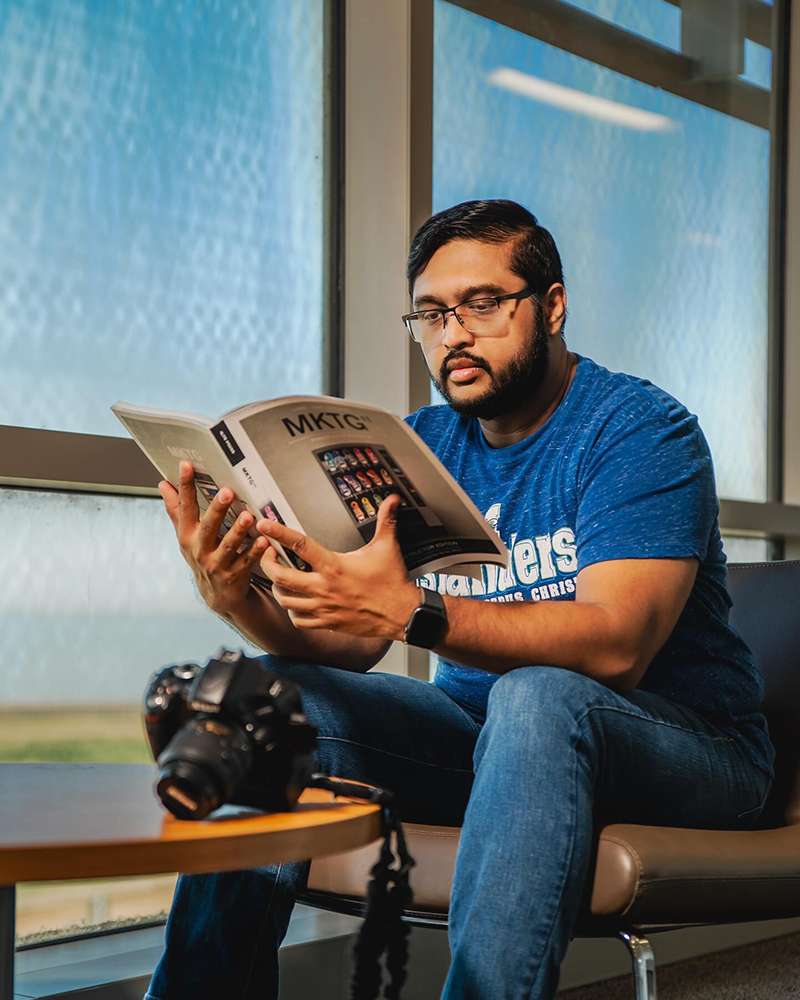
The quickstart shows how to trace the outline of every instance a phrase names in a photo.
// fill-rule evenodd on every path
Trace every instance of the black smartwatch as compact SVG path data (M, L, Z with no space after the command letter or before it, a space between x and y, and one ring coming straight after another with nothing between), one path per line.
M405 627L403 638L404 643L415 646L429 649L437 645L444 635L447 629L447 617L443 598L438 592L424 587L419 587L422 600L412 613Z

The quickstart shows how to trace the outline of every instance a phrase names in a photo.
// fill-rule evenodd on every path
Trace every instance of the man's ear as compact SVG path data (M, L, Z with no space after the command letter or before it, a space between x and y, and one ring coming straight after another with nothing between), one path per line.
M565 287L559 283L555 283L545 292L544 305L548 323L551 333L556 333L561 331L567 315L567 295Z

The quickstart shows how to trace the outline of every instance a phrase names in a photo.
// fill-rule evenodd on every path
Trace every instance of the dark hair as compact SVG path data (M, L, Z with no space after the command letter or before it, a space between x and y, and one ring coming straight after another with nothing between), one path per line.
M538 294L544 294L553 283L563 283L562 263L554 240L549 231L539 225L537 218L521 205L513 201L501 199L463 201L430 217L416 232L410 247L407 266L408 290L413 294L414 281L425 268L436 251L446 244L457 239L469 239L489 243L502 243L515 238L510 265L511 270L518 275Z

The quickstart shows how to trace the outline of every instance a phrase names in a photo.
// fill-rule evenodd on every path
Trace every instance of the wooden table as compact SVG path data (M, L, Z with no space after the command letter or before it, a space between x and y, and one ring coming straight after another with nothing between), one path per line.
M79 879L177 872L194 873L242 869L284 861L301 860L350 850L377 840L381 835L380 806L351 799L335 799L330 792L308 788L292 812L265 814L225 807L203 821L180 821L165 812L153 791L156 767L148 765L44 764L0 764L0 1000L13 1000L15 933L15 883L25 881Z

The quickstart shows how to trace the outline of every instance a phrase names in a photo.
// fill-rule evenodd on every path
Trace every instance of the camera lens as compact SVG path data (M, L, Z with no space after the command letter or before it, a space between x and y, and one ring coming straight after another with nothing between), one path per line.
M191 720L177 733L158 758L160 773L156 788L157 793L166 808L179 819L202 819L224 802L231 800L234 790L251 766L251 751L249 743L241 729L213 718L200 716Z
M179 819L200 819L206 816L221 804L222 798L219 788L207 770L185 761L176 761L162 769L156 787L157 794L167 809Z

